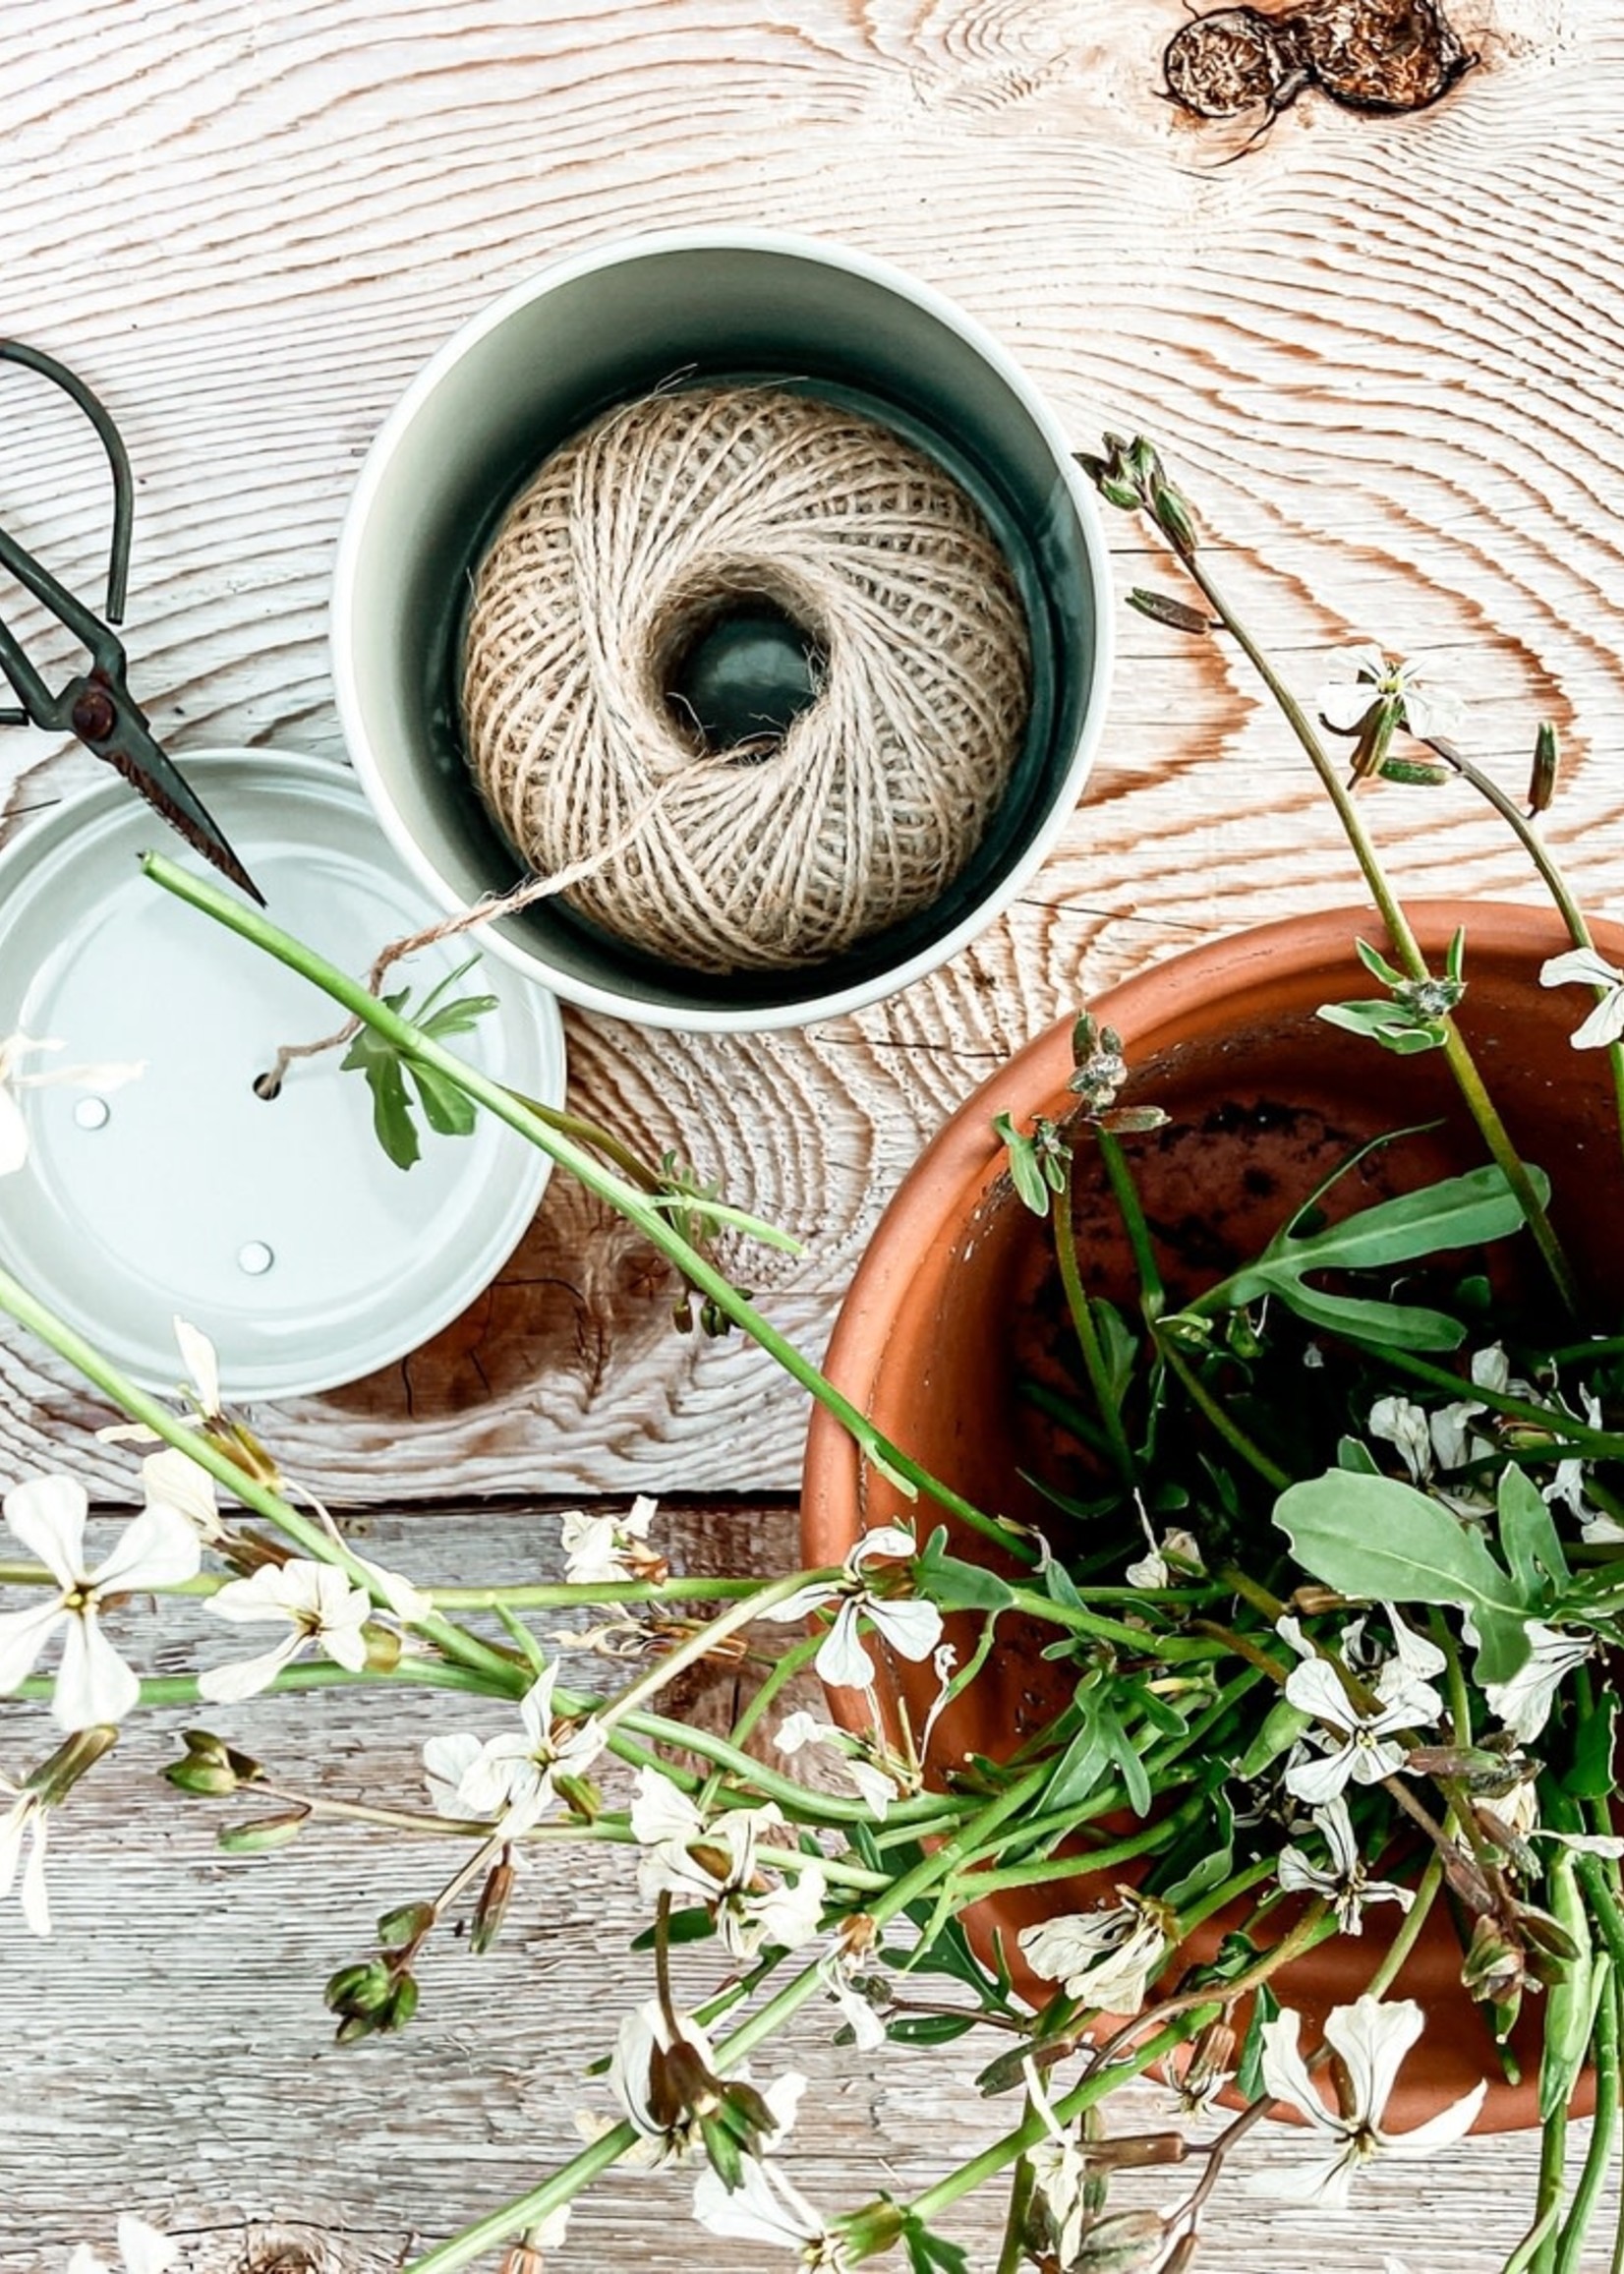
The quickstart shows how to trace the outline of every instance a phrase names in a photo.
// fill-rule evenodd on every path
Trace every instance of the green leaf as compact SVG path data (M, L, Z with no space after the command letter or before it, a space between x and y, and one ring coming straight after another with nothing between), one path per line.
M993 1129L1005 1143L1008 1153L1010 1175L1017 1195L1031 1212L1040 1217L1049 1215L1050 1191L1032 1138L1016 1129L1011 1116L1007 1113L994 1118Z
M1521 1206L1498 1166L1488 1165L1372 1205L1306 1238L1294 1238L1289 1230L1272 1241L1257 1268L1266 1274L1266 1285L1276 1285L1281 1266L1298 1275L1311 1269L1374 1269L1453 1249L1480 1244L1515 1232L1523 1222ZM1528 1174L1541 1204L1549 1197L1549 1179L1530 1164Z
M896 2043L926 2047L950 2043L964 2035L977 2024L978 2015L968 2012L960 2015L904 2015L887 2025L888 2039Z
M368 1052L363 1069L372 1099L375 1136L388 1158L398 1169L409 1170L420 1157L419 1141L398 1057ZM353 1062L347 1056L345 1066Z
M1478 1532L1460 1522L1446 1507L1410 1486L1391 1479L1334 1471L1288 1487L1274 1504L1274 1521L1289 1537L1297 1561L1311 1576L1350 1598L1455 1606L1469 1613L1479 1638L1478 1682L1507 1682L1528 1659L1527 1620L1534 1606L1495 1559Z
M1382 1344L1390 1348L1422 1351L1453 1351L1465 1341L1467 1329L1459 1320L1427 1307L1392 1304L1378 1299L1336 1296L1306 1285L1295 1278L1287 1278L1274 1290L1280 1300L1305 1322L1327 1332Z
M1378 1475L1380 1471L1372 1453L1363 1440L1350 1435L1344 1435L1337 1442L1337 1465L1340 1470L1366 1475Z
M1391 988L1404 984L1405 974L1388 962L1374 949L1362 939L1356 939L1355 945L1360 961L1370 973Z
M498 1008L499 1000L494 994L465 997L446 1004L427 1015L419 1015L415 1021L424 1033L437 1040L469 1031L484 1018Z
M1003 1609L1014 1602L1011 1587L992 1571L945 1553L946 1527L938 1527L915 1563L915 1588L943 1608Z
M477 1119L477 1108L469 1097L438 1071L411 1060L408 1069L419 1095L428 1125L438 1134L448 1136L468 1136L474 1131Z
M1387 1000L1359 1000L1343 1004L1318 1006L1315 1015L1319 1020L1340 1029L1367 1036L1395 1055L1409 1056L1442 1047L1445 1039L1441 1025L1435 1021L1416 1021L1409 1020L1403 1010Z
M1570 1578L1569 1568L1551 1513L1539 1490L1522 1470L1508 1463L1496 1489L1500 1545L1517 1585L1527 1602L1548 1605Z

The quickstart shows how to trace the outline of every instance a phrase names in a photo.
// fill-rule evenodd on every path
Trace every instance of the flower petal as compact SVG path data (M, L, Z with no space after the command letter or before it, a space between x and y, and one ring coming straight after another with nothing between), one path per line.
M117 2222L118 2243L127 2274L164 2274L177 2263L178 2247L148 2223L133 2215L125 2214Z
M1619 986L1600 1000L1570 1037L1570 1046L1576 1049L1607 1047L1624 1037L1624 986Z
M1611 988L1624 985L1624 974L1607 962L1594 947L1579 947L1547 960L1539 970L1539 983L1546 988L1572 983L1590 984L1597 987Z
M178 1447L165 1446L162 1450L142 1460L143 1489L146 1508L161 1507L176 1511L192 1525L201 1539L218 1540L223 1529L218 1516L216 1489L212 1476Z
M1306 1752L1288 1766L1283 1778L1288 1791L1314 1809L1322 1808L1342 1792L1356 1767L1359 1751L1351 1741L1332 1751L1318 1756Z
M461 1803L459 1789L463 1778L482 1751L481 1741L469 1730L438 1733L425 1741L423 1748L424 1767L431 1797L437 1814L461 1821L471 1813Z
M1377 2127L1405 2057L1422 2033L1425 2019L1421 2006L1411 1999L1384 2003L1366 1993L1351 2006L1334 2009L1327 2018L1323 2037L1346 2068L1358 2115Z
M1461 2099L1421 2125L1402 2133L1381 2133L1382 2153L1400 2158L1418 2158L1454 2144L1469 2132L1481 2107L1487 2090L1486 2081L1481 2081Z
M72 1616L63 1607L60 1600L54 1598L19 1611L0 1614L0 1696L16 1689L35 1665L56 1623Z
M3 1505L5 1520L21 1543L67 1588L77 1587L85 1576L83 1538L88 1503L85 1488L74 1479L60 1474L31 1479L5 1493Z
M210 1339L194 1325L177 1315L172 1320L173 1331L183 1366L196 1392L200 1408L204 1415L213 1416L221 1412L220 1381L216 1352Z
M798 1590L786 1599L762 1610L760 1617L774 1623L794 1623L809 1617L817 1611L839 1599L840 1589L828 1583L813 1583Z
M98 1591L135 1591L178 1584L196 1576L201 1566L202 1545L197 1528L177 1507L161 1503L146 1507L128 1524L107 1557L92 1576Z
M871 1623L891 1647L906 1659L917 1662L928 1657L942 1637L943 1616L935 1604L921 1598L869 1600L865 1606Z
M918 1552L917 1542L911 1530L899 1525L877 1527L864 1534L851 1550L846 1559L846 1568L854 1573L871 1559L911 1560Z
M20 1899L25 1922L36 1937L47 1938L52 1934L45 1873L47 1817L42 1808L33 1814L31 1842L20 1889Z
M1314 706L1321 720L1334 732L1356 731L1372 705L1380 699L1377 688L1371 683L1333 682L1320 686L1314 698Z
M1261 2027L1262 2052L1261 2067L1263 2085L1272 2098L1296 2108L1314 2128L1343 2137L1347 2128L1326 2106L1315 2087L1300 2049L1301 2014L1287 2008Z
M848 1599L841 1603L837 1616L814 1660L815 1670L823 1681L832 1687L853 1687L865 1690L872 1689L875 1679L875 1664L858 1637L858 1612L856 1603Z
M140 1701L140 1679L102 1633L93 1606L69 1616L61 1663L53 1696L52 1712L59 1725L70 1732L121 1720Z
M293 1629L271 1650L257 1657L203 1670L197 1677L200 1696L210 1703L237 1703L265 1689L304 1647L310 1638L302 1629Z

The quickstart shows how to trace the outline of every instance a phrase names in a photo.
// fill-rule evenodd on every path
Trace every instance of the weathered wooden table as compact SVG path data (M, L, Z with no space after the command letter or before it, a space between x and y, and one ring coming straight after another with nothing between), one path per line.
M358 463L386 409L450 329L554 254L625 231L682 223L776 224L872 249L947 290L1000 334L1084 446L1106 426L1153 433L1224 544L1256 626L1306 690L1325 648L1359 634L1440 655L1472 702L1474 749L1520 788L1538 717L1559 723L1567 763L1549 833L1595 905L1614 911L1624 841L1624 31L1602 0L1454 0L1457 27L1482 62L1439 108L1409 118L1355 116L1310 93L1232 165L1255 119L1201 126L1157 92L1182 0L653 0L639 6L341 0L15 0L0 28L5 327L79 367L117 410L140 476L130 636L133 680L175 751L227 742L340 752L323 634L334 539ZM128 2206L173 2229L200 2269L382 2268L521 2188L567 2149L604 2021L636 1994L635 1899L609 1850L528 1878L498 1955L438 1957L420 2020L402 2042L336 2051L318 1990L386 1903L420 1892L425 1855L331 1832L258 1865L218 1858L207 1812L170 1804L156 1732L124 1747L65 1817L53 1862L57 1937L38 1945L6 1916L0 2066L0 2267L52 2269ZM674 1141L809 1247L755 1273L776 1318L816 1347L882 1205L927 1134L972 1081L1041 1023L1180 944L1354 894L1348 860L1281 730L1234 658L1124 613L1120 674L1099 769L1059 851L1004 922L936 976L863 1015L766 1040L690 1041L571 1016L572 1095L654 1149ZM559 1179L502 1280L428 1349L349 1390L256 1415L287 1464L407 1568L493 1577L555 1568L558 1505L655 1491L685 1552L768 1567L789 1556L803 1404L757 1351L673 1337L636 1244ZM1535 2162L1523 2140L1370 2180L1347 2218L1290 2218L1230 2195L1203 2262L1219 2268L1477 2269L1500 2262ZM797 2164L809 2191L914 2186L986 2136L966 2056L853 2061L804 2030L796 2050L815 2077ZM95 591L104 492L78 431L19 375L0 375L0 515L68 578ZM417 1788L419 1742L443 1714L367 1698L335 1711L312 1698L253 1719L256 1750L348 1797ZM0 1350L0 1473L67 1466L125 1500L131 1465L88 1433L105 1416L65 1371L15 1335ZM758 2253L700 2238L675 2183L626 2175L580 2211L566 2265L750 2267ZM1470 800L1443 791L1383 802L1396 870L1409 889L1526 894L1517 856ZM20 730L0 737L8 820L98 777L91 759ZM14 1707L0 1744L32 1745L39 1710ZM1112 526L1124 585L1140 570L1134 536ZM990 2265L991 2211L960 2230Z

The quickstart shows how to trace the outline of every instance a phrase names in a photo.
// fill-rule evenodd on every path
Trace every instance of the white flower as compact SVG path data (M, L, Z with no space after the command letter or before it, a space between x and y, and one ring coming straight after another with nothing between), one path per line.
M1402 705L1402 722L1418 739L1450 738L1463 731L1467 708L1455 692L1432 681L1426 666L1388 657L1375 644L1362 644L1335 651L1330 659L1334 676L1315 693L1315 707L1325 724L1336 732L1357 732L1375 702L1397 697Z
M893 1776L859 1752L846 1750L851 1742L840 1728L801 1709L786 1717L775 1736L776 1747L789 1757L812 1744L832 1751L878 1822L884 1822L891 1803L901 1795L901 1787Z
M332 1565L295 1558L282 1566L264 1565L248 1578L228 1582L206 1602L208 1610L235 1623L286 1623L289 1633L269 1651L251 1659L206 1669L198 1676L200 1696L213 1703L237 1703L266 1688L284 1668L312 1643L319 1643L327 1659L356 1673L367 1664L367 1645L362 1629L373 1608L368 1595Z
M614 1583L649 1578L666 1560L646 1545L658 1504L654 1498L639 1494L625 1516L570 1510L561 1517L561 1544L565 1556L565 1582L576 1585Z
M1167 1531L1158 1545L1146 1523L1145 1528L1149 1547L1146 1555L1126 1567L1125 1576L1128 1585L1136 1589L1160 1590L1183 1584L1191 1576L1203 1574L1205 1567L1197 1543L1189 1530L1178 1528Z
M117 2222L118 2246L124 2274L165 2274L177 2262L178 2250L161 2233L140 2218L125 2213ZM112 2274L104 2260L85 2245L79 2245L69 2258L67 2274Z
M1310 1891L1331 1899L1342 1931L1356 1935L1363 1933L1363 1910L1370 1902L1395 1900L1407 1911L1415 1899L1413 1891L1398 1884L1371 1879L1360 1853L1346 1800L1339 1792L1328 1804L1314 1812L1315 1823L1324 1837L1329 1854L1329 1869L1315 1864L1294 1844L1281 1852L1277 1874L1281 1888L1290 1893Z
M1414 1483L1423 1485L1433 1470L1433 1447L1427 1413L1423 1408L1399 1394L1378 1399L1371 1409L1367 1426L1371 1435L1392 1444L1397 1448Z
M1035 2189L1042 2199L1050 2230L1045 2240L1054 2258L1063 2266L1071 2266L1080 2255L1091 2207L1087 2198L1091 2167L1081 2148L1076 2125L1063 2128L1055 2116L1045 2083L1030 2056L1022 2064L1029 2104L1044 2125L1046 2136L1027 2153Z
M1324 2038L1339 2063L1346 2088L1342 2111L1333 2112L1321 2099L1299 2050L1300 2014L1289 2010L1263 2025L1262 2080L1271 2097L1298 2110L1320 2135L1334 2143L1330 2160L1290 2176L1262 2175L1251 2183L1253 2189L1286 2199L1342 2207L1359 2167L1379 2153L1404 2158L1422 2157L1461 2139L1472 2127L1487 2088L1483 2082L1427 2123L1400 2135L1383 2132L1380 2122L1404 2057L1422 2032L1422 2010L1410 2000L1386 2006L1367 1994L1352 2006L1335 2009L1325 2023Z
M1404 1768L1407 1748L1393 1741L1393 1732L1431 1724L1442 1710L1439 1694L1405 1662L1405 1650L1430 1652L1433 1647L1406 1629L1409 1640L1381 1668L1373 1685L1376 1709L1366 1714L1352 1704L1331 1662L1317 1658L1303 1661L1289 1675L1284 1690L1287 1701L1324 1725L1314 1738L1323 1750L1295 1757L1283 1776L1287 1790L1315 1808L1326 1806L1351 1780L1372 1784Z
M59 1585L27 1609L0 1614L0 1695L15 1690L31 1670L57 1627L65 1629L63 1651L53 1698L54 1719L68 1732L120 1720L140 1699L140 1680L101 1632L97 1611L107 1598L182 1583L198 1574L202 1548L195 1529L172 1509L151 1505L132 1520L98 1569L87 1573L83 1535L89 1502L82 1486L66 1476L33 1479L5 1494L4 1517L14 1534Z
M19 1031L0 1041L0 1175L22 1169L29 1154L29 1137L25 1115L16 1095L20 1091L67 1084L100 1090L114 1089L142 1076L145 1062L97 1064L58 1067L46 1072L24 1073L19 1070L22 1058L33 1053L61 1050L63 1043L57 1039L36 1039Z
M556 1662L547 1666L518 1704L524 1729L482 1742L467 1731L434 1736L423 1747L431 1793L437 1811L451 1818L497 1821L509 1833L531 1827L553 1803L558 1777L582 1775L600 1755L606 1741L601 1725L592 1719L559 1731L554 1728L551 1702L558 1671Z
M0 1792L11 1796L11 1806L0 1820L0 1901L10 1895L26 1844L29 1850L18 1891L25 1922L35 1936L48 1937L51 1931L48 1900L44 1872L47 1840L46 1802L41 1791L14 1785L0 1777Z
M757 1865L757 1846L762 1835L783 1825L783 1815L774 1804L758 1809L724 1809L709 1817L667 1778L654 1768L639 1771L630 1811L631 1830L643 1848L638 1877L639 1894L650 1902L666 1892L699 1900L709 1909L725 1946L735 1958L752 1959L769 1944L794 1951L816 1938L827 1892L823 1868L810 1859L791 1876L769 1875Z
M1528 1660L1506 1683L1483 1685L1483 1694L1494 1716L1524 1746L1533 1742L1544 1727L1558 1690L1570 1671L1594 1654L1595 1638L1568 1632L1537 1620L1529 1620L1526 1631L1531 1648Z
M1119 1888L1123 1902L1055 1918L1021 1931L1016 1942L1032 1970L1043 1979L1063 1982L1067 1995L1103 2012L1130 2017L1142 2010L1149 1983L1164 1963L1169 1947L1161 1908L1140 1898L1130 1889Z
M721 2237L762 2242L798 2252L802 2265L826 2270L826 2274L844 2274L850 2263L837 2237L832 2236L820 2216L778 2166L749 2156L741 2158L740 2185L730 2191L714 2168L702 2173L695 2185L694 2215L704 2228Z
M1570 1037L1571 1046L1578 1049L1607 1046L1624 1038L1624 976L1593 948L1578 948L1546 961L1539 973L1541 986L1550 987L1577 982L1605 990L1585 1020Z
M857 1636L858 1620L865 1615L877 1633L903 1658L917 1662L933 1653L943 1634L943 1616L934 1604L922 1599L876 1594L863 1569L874 1558L904 1560L914 1557L918 1546L910 1531L896 1525L868 1532L852 1548L836 1582L811 1584L763 1613L769 1620L791 1624L834 1603L840 1607L814 1662L819 1676L832 1687L872 1688L876 1674L873 1662Z

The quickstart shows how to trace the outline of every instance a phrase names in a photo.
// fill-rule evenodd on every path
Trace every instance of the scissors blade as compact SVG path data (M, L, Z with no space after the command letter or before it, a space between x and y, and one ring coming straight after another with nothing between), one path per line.
M75 735L95 755L109 762L198 852L261 906L265 904L261 895L205 806L152 735L145 718L132 698L95 671L65 691L62 701Z

